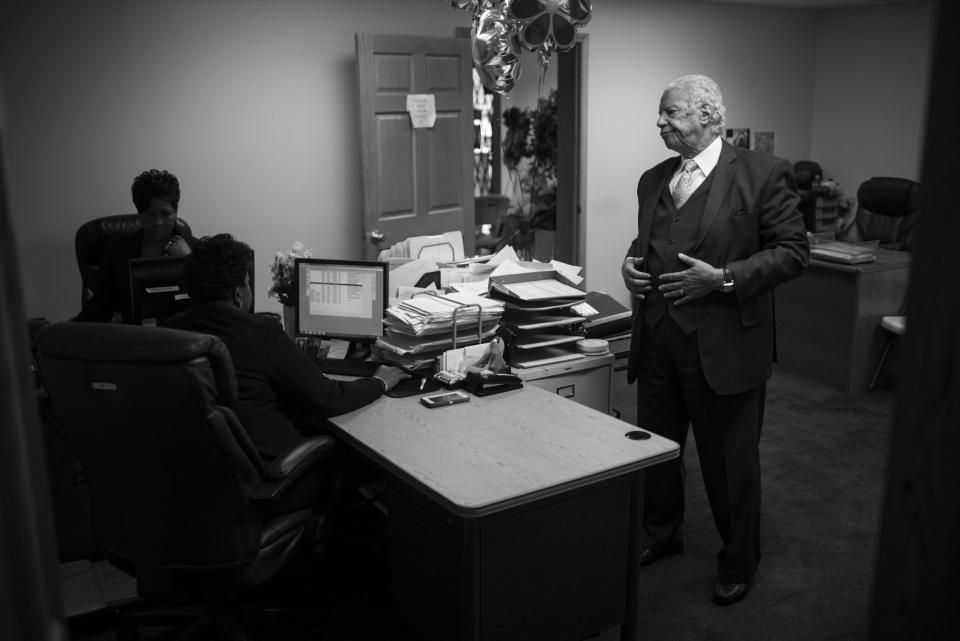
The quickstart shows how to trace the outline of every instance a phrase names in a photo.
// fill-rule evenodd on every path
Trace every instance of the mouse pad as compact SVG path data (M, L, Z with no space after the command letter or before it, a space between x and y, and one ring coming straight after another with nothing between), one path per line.
M413 376L410 378L402 381L395 386L389 391L385 393L386 396L394 398L403 398L414 395L430 393L441 389L441 384L431 377L425 377ZM421 389L422 382L424 383Z

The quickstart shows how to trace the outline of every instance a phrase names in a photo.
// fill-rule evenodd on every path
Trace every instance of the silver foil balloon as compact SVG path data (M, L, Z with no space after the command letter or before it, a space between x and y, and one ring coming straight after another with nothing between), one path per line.
M524 47L539 54L541 61L548 60L553 50L564 52L573 48L576 44L578 29L589 22L592 15L592 5L590 0L506 0L505 13L516 26L517 38Z
M520 76L521 69L520 46L516 38L516 31L500 7L479 11L476 17L471 36L474 65L485 87L504 96L511 90Z
M465 10L474 11L477 7L477 0L445 0L451 7L460 9Z

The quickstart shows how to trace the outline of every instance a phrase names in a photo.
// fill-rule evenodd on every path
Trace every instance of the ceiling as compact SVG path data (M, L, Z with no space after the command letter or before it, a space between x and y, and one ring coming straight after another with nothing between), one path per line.
M757 5L775 7L784 7L814 9L834 9L850 7L875 6L900 2L911 2L917 0L701 0L705 2L719 2Z

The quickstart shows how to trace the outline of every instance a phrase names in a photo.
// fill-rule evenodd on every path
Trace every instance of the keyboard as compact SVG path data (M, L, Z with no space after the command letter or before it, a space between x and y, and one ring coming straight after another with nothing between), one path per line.
M364 377L372 376L380 366L386 364L385 362L370 360L348 359L320 357L313 359L322 372L329 374Z

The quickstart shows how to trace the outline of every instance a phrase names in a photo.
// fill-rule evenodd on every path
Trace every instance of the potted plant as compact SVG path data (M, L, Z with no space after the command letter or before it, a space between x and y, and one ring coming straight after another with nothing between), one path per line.
M556 229L556 212L557 110L556 89L551 89L547 98L539 98L537 109L512 107L505 111L502 118L506 132L503 143L503 161L508 170L515 196L515 201L504 223L504 233L500 245L511 245L522 259L529 260L532 256L535 229L552 230Z

